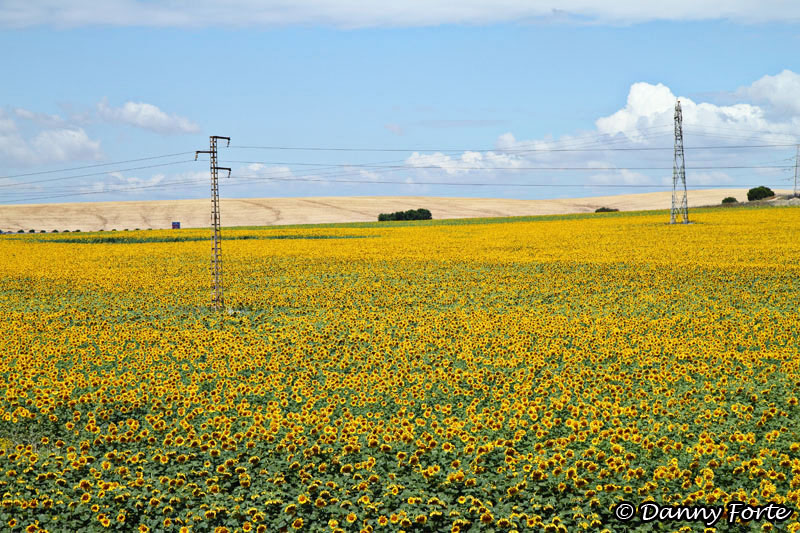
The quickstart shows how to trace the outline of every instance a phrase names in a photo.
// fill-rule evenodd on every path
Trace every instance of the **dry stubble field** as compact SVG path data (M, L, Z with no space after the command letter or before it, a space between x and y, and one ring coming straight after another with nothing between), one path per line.
M671 191L659 192L598 197L539 200L526 200L483 198L449 198L414 196L285 198L223 198L221 202L222 220L225 226L258 226L376 221L379 213L424 208L431 210L435 219L545 215L594 212L599 207L617 208L622 211L662 209L670 207ZM210 200L177 200L11 205L0 205L0 231L82 231L152 229L170 229L172 221L180 221L183 228L200 228L209 226ZM688 196L690 207L719 204L723 197L732 196L744 203L747 189L691 190ZM780 194L791 191L775 191Z

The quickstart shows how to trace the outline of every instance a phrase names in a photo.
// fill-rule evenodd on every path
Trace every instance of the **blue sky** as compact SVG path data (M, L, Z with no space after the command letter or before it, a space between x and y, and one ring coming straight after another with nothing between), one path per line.
M234 177L221 183L222 196L424 195L526 198L585 196L662 190L672 181L672 110L676 96L683 100L688 187L767 185L790 189L796 142L800 142L800 9L738 1L735 10L679 4L674 16L618 2L597 3L595 9L565 13L529 10L528 4L469 2L463 13L437 1L407 4L397 14L376 8L357 9L344 0L286 5L264 2L257 8L242 0L232 14L198 0L197 15L165 2L106 2L101 10L82 2L5 2L0 5L0 43L6 51L0 97L0 190L0 203L199 198L208 196L208 162L191 162L193 149L207 149L209 135L232 136L232 148L220 150L220 164L234 168ZM397 151L322 151L255 149L243 146L392 149ZM181 155L118 164L114 163L169 154ZM724 148L767 144L761 148Z

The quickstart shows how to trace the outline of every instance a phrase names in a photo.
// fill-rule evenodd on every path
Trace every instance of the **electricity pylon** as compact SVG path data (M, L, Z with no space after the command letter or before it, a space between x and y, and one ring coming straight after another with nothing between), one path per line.
M213 289L212 304L215 310L224 310L223 277L221 250L220 211L219 206L218 183L218 170L227 170L230 178L231 169L227 167L217 167L217 140L222 139L227 140L227 146L230 146L230 137L210 136L210 149L206 151L196 151L195 161L199 153L208 153L210 157L211 190L212 208L211 214L212 236L212 250L211 269L213 281Z
M798 169L799 168L798 161L800 161L800 145L797 145L797 150L795 162L794 177L794 184L793 197L800 197L800 191L798 188L798 181L800 175Z
M688 205L685 174L685 168L683 138L682 127L682 112L679 100L675 105L674 124L674 133L675 137L674 146L673 185L672 202L670 216L670 224L675 224L679 215L682 217L682 223L688 224Z

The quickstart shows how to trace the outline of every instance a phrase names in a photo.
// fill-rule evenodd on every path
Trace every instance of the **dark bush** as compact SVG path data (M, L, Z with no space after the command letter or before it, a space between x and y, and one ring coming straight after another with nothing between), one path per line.
M24 230L22 229L20 229L16 232L19 233L24 233Z
M31 229L30 228L29 233L35 233L36 231L35 229Z
M774 196L774 192L769 188L765 186L760 186L758 187L752 188L748 191L747 195L748 201L753 201L762 199Z
M50 232L54 233L58 233L60 231L56 229L54 229Z
M404 211L400 211L386 214L386 213L379 214L378 221L392 221L415 220L431 220L432 216L430 210L422 208Z
M596 213L613 212L617 212L620 210L616 208L600 207L595 210Z
M737 203L739 202L733 197L727 197L722 200L722 204L726 204Z

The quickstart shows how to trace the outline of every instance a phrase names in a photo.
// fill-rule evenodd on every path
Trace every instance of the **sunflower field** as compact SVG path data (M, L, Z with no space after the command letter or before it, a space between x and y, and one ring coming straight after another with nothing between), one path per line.
M800 509L800 315L800 208L694 210L691 225L667 225L664 213L620 213L578 216L222 230L226 312L211 311L209 230L180 230L1 236L0 251L0 531L326 532L705 531L701 523L620 522L610 511L620 501L716 506L735 499L755 506L772 502ZM720 524L707 531L800 531L797 511L785 521Z

